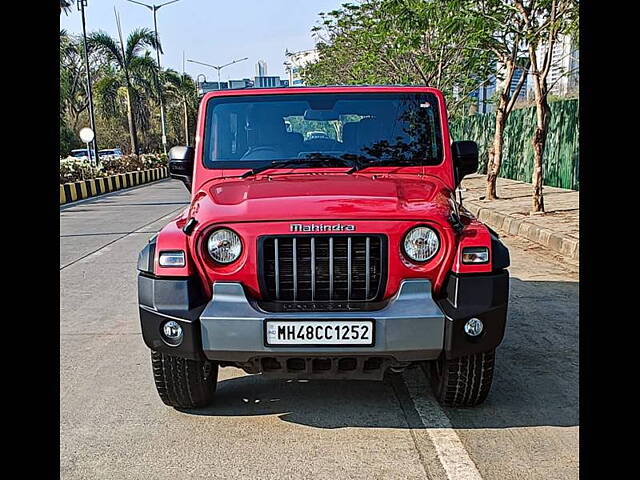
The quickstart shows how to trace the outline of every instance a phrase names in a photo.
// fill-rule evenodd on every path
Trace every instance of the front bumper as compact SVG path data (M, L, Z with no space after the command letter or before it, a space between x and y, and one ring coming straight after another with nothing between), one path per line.
M365 356L384 355L403 362L437 358L442 349L444 332L444 316L431 296L431 286L429 280L404 280L401 285L399 292L383 309L375 311L270 313L262 310L247 298L240 283L215 283L213 289L213 298L206 306L200 318L202 345L205 356L212 360L245 363L258 356ZM370 347L354 346L295 347L285 346L267 346L264 340L265 320L318 319L372 319L374 323L374 345Z
M333 361L342 357L354 357L362 360L373 357L387 359L390 365L436 359L443 353L449 358L491 350L500 343L504 335L508 294L508 273L503 270L493 274L458 276L451 274L448 280L445 299L432 299L430 282L425 279L407 279L402 281L398 292L382 309L373 311L325 312L293 312L275 313L262 310L255 301L248 299L241 283L217 282L213 285L213 294L210 300L205 299L195 279L166 279L140 273L138 286L142 332L146 344L151 349L186 358L206 358L227 364L258 365L261 358L329 358ZM338 346L310 347L270 346L265 344L264 336L265 320L270 319L372 319L376 325L374 346ZM170 319L177 321L184 329L184 341L178 346L171 346L164 341L161 334L163 323ZM464 333L463 325L470 317L478 317L484 322L485 330L479 337L471 338Z

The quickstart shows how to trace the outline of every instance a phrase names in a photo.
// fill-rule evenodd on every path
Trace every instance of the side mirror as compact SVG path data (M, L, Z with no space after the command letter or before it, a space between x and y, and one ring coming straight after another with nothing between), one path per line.
M478 147L475 141L457 141L452 143L453 162L456 174L456 183L459 184L464 176L477 172L478 168Z
M175 146L170 149L168 155L169 159L168 164L169 173L171 178L181 180L189 191L191 191L194 165L194 148L190 146Z

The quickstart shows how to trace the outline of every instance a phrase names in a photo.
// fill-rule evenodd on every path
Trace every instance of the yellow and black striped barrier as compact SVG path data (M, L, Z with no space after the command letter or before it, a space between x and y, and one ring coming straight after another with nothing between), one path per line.
M120 174L88 180L66 183L60 185L60 204L63 204L131 187L155 181L168 177L168 167L157 168Z

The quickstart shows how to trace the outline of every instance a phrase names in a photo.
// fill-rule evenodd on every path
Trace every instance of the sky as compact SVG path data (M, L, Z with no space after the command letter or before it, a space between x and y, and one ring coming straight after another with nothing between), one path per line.
M260 59L267 62L267 74L286 78L283 65L285 49L296 51L314 48L314 42L310 31L319 19L318 12L326 12L338 8L344 0L181 0L157 10L158 30L164 54L161 58L162 66L182 71L183 50L186 59L191 59L214 65L222 65L239 58L248 57L246 61L224 68L221 72L221 80L248 78L255 77L256 62ZM87 32L102 30L117 38L114 8L119 12L124 36L137 27L153 28L153 13L145 7L131 3L126 0L89 0L85 9ZM67 15L63 12L60 18L60 28L79 35L82 31L81 14L74 6ZM217 73L214 69L185 61L185 71L195 78L199 74L205 74L208 81L217 81ZM144 3L165 3L169 0L138 0Z

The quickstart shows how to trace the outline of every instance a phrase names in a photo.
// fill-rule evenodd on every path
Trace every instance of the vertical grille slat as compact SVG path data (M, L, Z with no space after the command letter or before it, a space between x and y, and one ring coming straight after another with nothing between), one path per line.
M357 302L378 300L383 293L386 282L386 238L381 235L289 235L264 237L260 243L262 250L261 280L263 301L296 302L316 302L320 310L322 302Z
M352 280L352 266L351 262L352 262L351 256L352 246L352 238L348 236L347 245L347 272L348 270L347 277L347 300L351 300Z
M315 300L315 281L316 275L315 242L315 238L311 237L311 267L310 271L311 275L311 300Z
M370 237L366 237L366 241L365 264L365 276L366 274L365 281L365 297L369 299L370 283Z
M280 298L280 287L279 264L279 243L277 237L274 241L274 257L275 279L275 291L276 299L279 300Z
M334 268L333 245L333 237L330 237L329 240L329 300L333 300L334 278Z
M293 278L293 300L295 301L297 298L297 240L294 236L292 243L292 260L293 264L292 268Z

